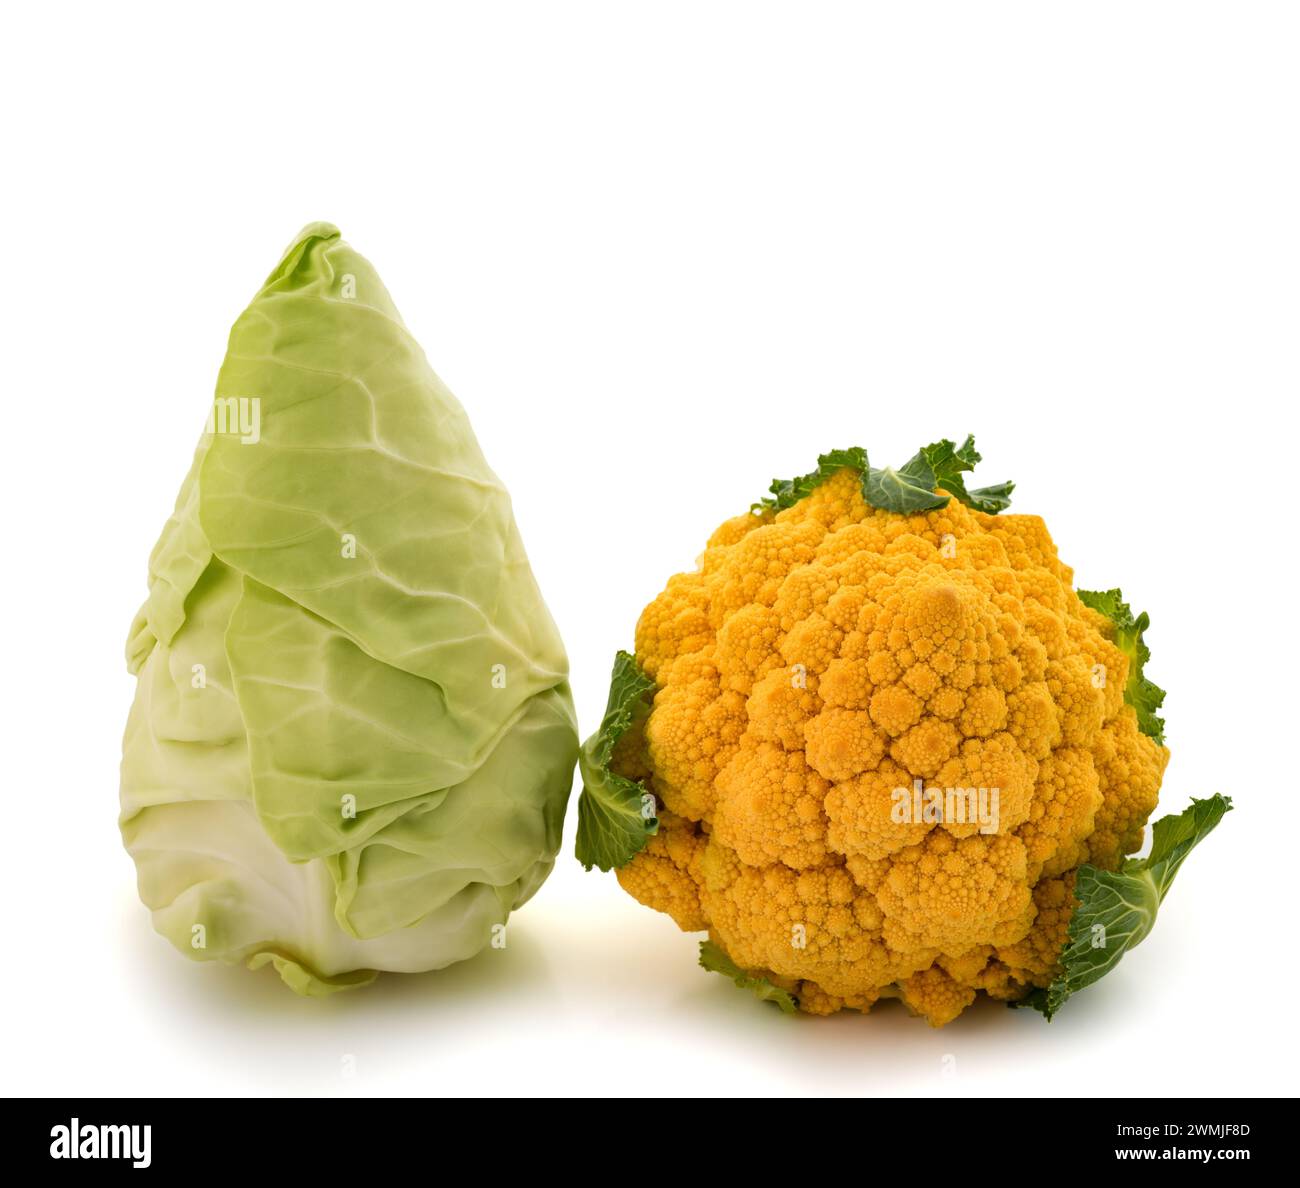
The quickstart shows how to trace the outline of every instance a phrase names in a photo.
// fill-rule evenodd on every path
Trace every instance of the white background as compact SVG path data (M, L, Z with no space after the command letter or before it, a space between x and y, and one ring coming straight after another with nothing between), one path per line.
M0 41L3 129L4 535L6 662L3 1091L28 1093L1033 1094L1277 1094L1295 1090L1297 689L1294 485L1300 259L1295 8L1268 4L677 4L647 4L88 6L8 9ZM270 973L188 964L152 933L116 830L118 746L133 687L121 654L155 542L202 426L229 326L302 223L328 218L375 264L431 361L468 409L489 460L510 488L538 578L567 641L584 733L600 719L611 657L669 574L691 565L712 527L830 447L864 443L878 461L902 462L921 442L976 431L987 481L1016 479L1015 508L1043 514L1081 587L1115 586L1153 615L1151 675L1166 688L1170 765L1160 811L1223 790L1238 807L1183 870L1151 938L1052 1022L987 1003L937 1033L892 1004L871 1015L788 1019L695 966L696 940L572 860L572 816L556 874L511 924L510 947L439 975L397 978L323 1002L297 999Z

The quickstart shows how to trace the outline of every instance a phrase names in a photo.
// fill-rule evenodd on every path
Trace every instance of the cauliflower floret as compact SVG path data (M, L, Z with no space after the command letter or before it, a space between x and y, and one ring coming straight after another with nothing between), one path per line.
M828 781L847 780L860 773L875 769L884 755L887 741L866 712L835 707L829 707L808 721L804 729L805 748L808 764Z
M911 1010L925 1018L933 1027L940 1027L953 1020L975 1000L976 990L968 985L955 980L936 965L900 982L901 1001Z
M1047 878L1040 881L1034 889L1035 921L1026 936L1013 945L1000 947L996 951L997 961L1013 981L1032 986L1045 986L1052 980L1057 966L1057 960L1067 938L1067 930L1074 906L1073 894L1074 874L1058 878Z
M717 805L712 824L716 837L736 851L743 861L757 865L779 861L794 869L804 869L826 860L824 803L828 782L806 766L802 752L787 752L767 742L739 751L717 777Z
M901 810L912 805L912 781L908 773L887 758L876 770L835 785L827 793L824 804L828 825L828 843L831 851L849 857L882 858L922 841L934 826L934 822L923 819L901 819Z
M1136 715L1130 706L1126 708L1098 734L1092 751L1102 797L1092 835L1088 839L1089 861L1105 869L1116 869L1123 857L1142 848L1144 823L1155 807L1169 752L1139 730Z
M658 833L650 839L636 861L618 870L617 876L621 886L642 903L668 914L685 931L703 930L709 925L700 903L700 863L707 838L696 833L693 823L665 811L660 814Z
M1063 747L1050 754L1040 766L1029 818L1016 832L1025 845L1031 876L1036 879L1040 876L1052 877L1076 866L1088 858L1088 843L1102 796L1092 757L1088 751Z
M936 830L920 845L900 852L876 896L885 915L884 934L891 947L903 951L928 947L958 956L979 944L1009 944L1023 937L1033 920L1033 910L1023 842L1011 836L953 838L947 831Z
M666 671L666 682L656 695L654 708L645 724L646 749L654 771L656 792L671 810L695 821L707 817L715 798L714 781L738 747L746 723L743 697L731 691L722 691L716 669L703 653L696 653L674 660Z

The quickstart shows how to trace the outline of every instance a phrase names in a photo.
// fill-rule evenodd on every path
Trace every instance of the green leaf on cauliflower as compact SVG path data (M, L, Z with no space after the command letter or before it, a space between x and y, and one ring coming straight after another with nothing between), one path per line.
M1140 729L1160 744L1164 744L1164 720L1156 714L1165 699L1166 692L1145 677L1143 668L1150 657L1150 651L1144 641L1144 633L1150 624L1149 616L1145 611L1135 619L1119 588L1106 591L1077 590L1077 596L1085 605L1107 617L1113 626L1113 642L1130 659L1129 672L1124 694L1125 701L1135 709Z
M935 493L936 477L920 453L899 469L891 467L870 468L863 480L863 492L866 502L872 506L900 514L914 514L942 508L949 502L949 497Z
M864 482L864 494L871 505L890 511L909 514L942 508L949 502L948 496L937 494L936 489L944 490L978 511L995 514L1009 506L1013 481L968 491L961 474L972 471L981 458L976 449L973 435L968 435L960 448L947 438L921 448L910 460L897 470L888 467L869 471Z
M616 743L648 709L647 696L656 685L640 668L632 655L620 650L614 663L606 711L599 728L584 744L579 755L579 769L584 788L579 798L576 856L587 870L595 866L604 872L622 866L632 859L658 830L658 820L654 813L654 796L641 784L611 770L610 763Z
M975 510L991 515L1008 508L1015 484L1009 481L968 491L961 475L972 470L982 457L975 449L974 435L968 435L960 447L947 438L923 447L901 467L871 467L864 447L835 450L819 456L817 470L791 480L772 480L769 497L752 506L754 511L780 511L795 504L840 470L848 469L860 476L863 498L868 505L899 514L914 514L946 507L952 495Z
M700 946L699 964L703 969L731 978L739 988L751 990L759 1000L773 1003L784 1013L791 1014L796 1013L798 1002L792 994L776 986L768 978L755 976L737 966L721 947L712 941L703 941Z
M769 487L770 495L754 505L752 510L760 511L764 509L779 511L792 506L840 470L849 469L861 474L868 470L867 451L861 447L852 447L844 450L834 450L819 456L817 469L805 475L787 480L773 479Z
M987 514L995 514L1009 506L1011 493L1014 489L1014 481L968 491L961 476L963 472L970 472L983 459L976 449L973 435L968 435L961 447L957 447L948 439L923 447L919 454L934 475L935 485L958 497L961 502Z
M1011 501L1010 497L1015 487L1014 481L1007 480L1001 483L971 490L963 500L975 510L991 515L995 515L1009 507Z
M1078 904L1068 926L1068 938L1060 958L1061 972L1047 988L1038 990L1012 1006L1027 1006L1040 1011L1049 1021L1069 997L1100 979L1118 964L1125 953L1136 946L1152 931L1158 910L1185 858L1218 824L1232 806L1231 798L1217 794L1205 800L1193 799L1190 807L1178 815L1167 815L1154 823L1151 852L1147 857L1127 859L1118 872L1104 871L1086 863L1078 869L1074 892Z

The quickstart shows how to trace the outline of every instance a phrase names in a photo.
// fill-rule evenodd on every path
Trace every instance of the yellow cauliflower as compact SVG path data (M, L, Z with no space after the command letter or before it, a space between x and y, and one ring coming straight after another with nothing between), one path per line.
M1003 514L1012 484L968 492L960 476L979 459L970 440L927 447L899 471L871 468L862 449L827 454L814 474L772 486L773 497L715 531L695 572L675 576L639 618L635 657L619 654L606 721L584 750L578 849L584 864L616 869L626 891L691 931L708 930L702 961L786 1007L821 1015L894 997L937 1027L951 1021L983 991L996 999L1060 1003L1069 968L1059 960L1074 913L1077 871L1114 872L1141 843L1168 758L1156 710L1163 695L1141 675L1145 615L1135 621L1117 592L1078 593L1040 517Z

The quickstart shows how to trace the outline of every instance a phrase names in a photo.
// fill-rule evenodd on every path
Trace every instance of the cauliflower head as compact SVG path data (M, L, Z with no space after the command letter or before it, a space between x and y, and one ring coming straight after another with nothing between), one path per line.
M634 657L620 656L602 746L585 750L578 857L616 872L623 889L689 931L708 930L702 963L820 1016L892 996L937 1027L955 1019L980 993L1013 1003L1054 985L1074 910L1078 869L1114 873L1141 844L1169 756L1154 711L1163 695L1137 671L1146 651L1118 591L1081 598L1040 517L1000 514L1011 484L967 493L957 474L946 484L941 459L978 460L970 439L960 450L938 442L899 471L872 471L862 450L825 455L818 473L772 487L774 498L720 525L693 572L675 575L639 617ZM1146 733L1129 689L1146 690Z

